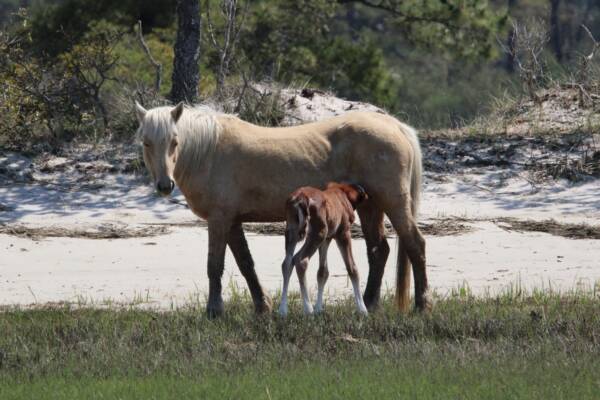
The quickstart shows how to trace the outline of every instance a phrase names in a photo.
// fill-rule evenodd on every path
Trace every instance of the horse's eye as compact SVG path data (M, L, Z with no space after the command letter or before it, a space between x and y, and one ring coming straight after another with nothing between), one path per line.
M144 142L143 144L145 148L146 146L146 148L150 147L150 144L148 142Z

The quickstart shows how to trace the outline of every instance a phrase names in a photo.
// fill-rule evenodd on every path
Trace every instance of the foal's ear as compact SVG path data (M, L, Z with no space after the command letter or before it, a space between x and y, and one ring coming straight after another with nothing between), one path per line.
M181 101L178 105L171 110L171 114L174 121L177 123L181 116L183 112L184 108L184 103L182 102Z
M142 123L147 112L147 110L136 101L135 102L135 106L136 116L140 124Z

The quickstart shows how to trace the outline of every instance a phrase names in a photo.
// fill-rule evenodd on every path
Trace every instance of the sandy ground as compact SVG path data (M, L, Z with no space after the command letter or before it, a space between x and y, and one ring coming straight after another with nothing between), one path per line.
M166 226L170 232L161 235L123 239L97 239L54 237L29 238L0 233L0 305L27 305L51 302L72 302L97 305L109 303L138 303L166 308L194 301L204 302L207 291L206 264L208 235L205 228L196 224L196 218L181 204L157 197L143 181L130 175L110 175L98 190L73 191L64 186L18 184L0 187L0 203L5 208L0 213L0 221L4 226L51 227L85 230L120 229L155 226ZM500 217L541 220L551 218L561 222L584 222L598 225L600 221L600 180L576 185L558 182L542 187L534 187L510 171L491 170L478 174L431 176L426 179L421 220L443 217L464 217L474 229L461 235L427 237L429 279L432 289L442 295L466 286L475 294L496 293L511 287L569 290L580 287L591 288L600 283L600 243L596 240L573 240L545 233L509 231L488 220ZM280 267L284 245L282 237L247 234L260 280L272 294L281 289ZM332 247L330 251L330 280L326 290L330 298L352 293L338 250ZM224 280L228 294L234 289L245 290L246 284L228 252ZM355 254L364 287L368 270L364 241L357 239L354 243ZM384 287L394 288L395 257L390 257L384 278ZM313 288L316 284L316 256L311 264L310 275ZM292 291L298 288L292 279Z

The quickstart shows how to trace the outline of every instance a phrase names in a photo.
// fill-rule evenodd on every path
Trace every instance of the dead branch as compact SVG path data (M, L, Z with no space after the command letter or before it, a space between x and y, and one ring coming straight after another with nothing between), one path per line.
M221 44L217 39L215 26L211 16L209 1L206 2L206 24L209 36L212 44L219 54L219 64L216 76L217 80L217 95L221 97L224 86L225 80L229 72L230 65L235 53L235 49L238 42L240 33L243 28L249 8L249 1L245 3L239 22L238 18L241 8L237 0L222 0L221 7L221 13L225 23L223 30L223 39Z
M587 33L593 44L591 51L588 55L582 54L580 61L576 85L578 90L579 104L581 107L585 107L588 103L594 103L590 94L586 89L589 79L590 67L594 57L596 50L600 47L600 43L596 40L590 30L583 23L580 27Z
M535 103L540 103L541 100L537 94L537 90L544 78L545 68L541 56L549 39L547 33L541 26L541 24L535 24L529 28L512 21L513 33L508 46L500 43L503 50L513 59L517 66L521 80L525 86L530 97Z
M142 21L138 19L138 38L143 50L151 64L155 67L155 83L154 87L157 94L160 90L162 77L162 64L157 61L152 55L149 48L146 43L143 37L142 26Z

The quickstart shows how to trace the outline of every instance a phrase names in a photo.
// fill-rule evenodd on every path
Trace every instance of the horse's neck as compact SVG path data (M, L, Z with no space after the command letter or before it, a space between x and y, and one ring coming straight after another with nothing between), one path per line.
M174 177L179 187L189 185L191 180L196 180L207 174L208 169L209 171L213 152L205 151L197 147L196 140L200 140L187 135L194 135L194 132L188 131L189 132L184 132L180 141L179 155L174 170Z

